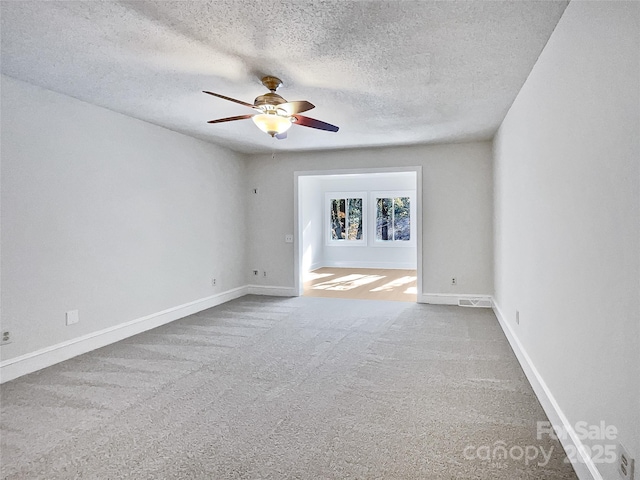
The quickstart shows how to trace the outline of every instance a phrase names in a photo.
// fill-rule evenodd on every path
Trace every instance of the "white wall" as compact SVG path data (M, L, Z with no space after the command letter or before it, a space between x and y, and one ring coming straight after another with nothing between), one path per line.
M572 426L581 420L596 425L601 421L619 428L619 438L640 462L640 147L639 51L640 4L636 2L593 2L572 0L495 137L495 298L498 306ZM613 464L597 464L605 479L618 479ZM520 325L515 324L515 311L520 310Z
M244 250L246 198L244 157L225 149L3 76L1 104L2 206L2 329L11 331L13 343L1 347L3 361L246 284ZM80 323L65 327L65 311L79 309ZM212 288L211 277L217 277L217 286Z
M387 246L376 246L373 241L374 221L372 214L375 210L370 197L372 192L387 191L411 191L415 197L416 179L416 172L387 172L366 174L346 175L301 176L302 185L298 189L303 196L302 213L307 232L312 236L311 240L304 237L303 242L308 243L313 240L316 244L310 251L314 252L312 265L315 269L321 266L371 268L400 268L415 269L417 257L415 237L405 245ZM328 244L328 210L326 195L337 192L359 192L365 195L368 208L365 212L366 218L365 245ZM306 265L303 259L303 272Z
M271 155L257 155L250 157L247 165L249 188L257 187L261 193L251 202L248 214L249 230L248 267L252 269L266 270L269 276L258 279L261 284L294 288L294 245L284 243L284 235L294 231L294 172L395 167L402 166L423 166L423 202L421 206L423 225L423 291L427 293L456 293L489 294L493 293L492 187L491 144L487 142L475 143L319 152L306 152ZM449 285L452 276L458 277L458 286ZM318 131L318 135L330 134Z
M312 176L300 178L299 190L300 200L303 207L301 210L303 253L301 268L304 273L311 271L324 265L324 247L322 231L323 219L323 210L322 208L324 195L322 191L322 177ZM295 234L292 230L291 234Z

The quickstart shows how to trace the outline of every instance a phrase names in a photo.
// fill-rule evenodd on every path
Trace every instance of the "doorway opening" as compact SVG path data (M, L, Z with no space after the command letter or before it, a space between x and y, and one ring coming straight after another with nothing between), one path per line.
M295 172L295 253L294 264L296 292L306 296L387 300L416 302L421 291L422 249L422 227L421 222L422 184L420 167L403 167L405 168Z

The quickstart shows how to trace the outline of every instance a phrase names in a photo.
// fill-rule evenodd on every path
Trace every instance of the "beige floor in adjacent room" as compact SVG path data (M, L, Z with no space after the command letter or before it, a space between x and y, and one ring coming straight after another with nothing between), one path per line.
M304 280L304 296L355 299L385 300L398 301L417 302L417 279L416 270L404 269L379 269L323 267L308 273Z

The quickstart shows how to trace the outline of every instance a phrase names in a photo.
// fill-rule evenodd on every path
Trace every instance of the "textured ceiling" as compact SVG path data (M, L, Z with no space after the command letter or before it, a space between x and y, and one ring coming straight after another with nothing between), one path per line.
M27 1L1 2L1 73L180 132L247 153L281 150L301 150L463 141L491 138L526 78L566 6L566 1L299 1L272 2L241 0L189 1ZM285 85L277 92L289 100L308 100L317 106L306 115L340 126L338 134L293 125L286 140L275 140L258 130L251 120L209 125L206 120L253 113L246 107L203 94L205 89L250 102L266 90L258 80L264 73L279 76Z

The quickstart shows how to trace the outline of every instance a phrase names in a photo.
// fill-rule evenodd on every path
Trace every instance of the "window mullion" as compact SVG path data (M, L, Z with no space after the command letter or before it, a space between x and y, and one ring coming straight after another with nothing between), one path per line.
M392 241L395 241L395 198L392 198L391 226L392 230Z
M349 236L350 230L349 213L350 207L349 202L349 198L345 198L345 240L348 241L350 240Z

